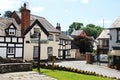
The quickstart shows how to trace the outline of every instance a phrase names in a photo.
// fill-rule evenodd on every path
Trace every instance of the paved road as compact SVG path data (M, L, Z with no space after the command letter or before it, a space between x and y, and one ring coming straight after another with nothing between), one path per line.
M109 77L113 77L120 78L120 71L112 69L106 67L106 65L102 65L102 63L100 66L96 64L86 64L86 61L62 61L64 62L59 62L54 64L59 65L67 67L71 67L76 69L88 71L92 72L96 72L97 74L101 74L105 76L105 75Z
M31 71L27 71L29 72L16 72L10 73L0 74L0 80L57 80L55 79L42 74L38 74L38 73Z

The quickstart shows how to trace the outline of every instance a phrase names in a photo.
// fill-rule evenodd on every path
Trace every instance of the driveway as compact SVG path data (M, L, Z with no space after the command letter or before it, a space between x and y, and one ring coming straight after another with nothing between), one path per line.
M105 64L98 65L96 64L86 64L86 61L61 61L63 62L58 62L54 64L67 67L69 67L81 70L93 72L98 73L96 74L101 74L105 76L112 77L120 78L120 71L113 69L107 68Z

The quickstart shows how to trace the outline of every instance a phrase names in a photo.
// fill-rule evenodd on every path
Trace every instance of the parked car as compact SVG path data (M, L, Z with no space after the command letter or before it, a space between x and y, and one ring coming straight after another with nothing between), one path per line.
M108 62L108 55L106 54L100 54L100 62Z

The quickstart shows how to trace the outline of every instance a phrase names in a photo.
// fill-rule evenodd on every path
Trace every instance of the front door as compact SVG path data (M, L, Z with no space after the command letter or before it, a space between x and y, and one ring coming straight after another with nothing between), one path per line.
M48 60L51 60L51 56L53 56L53 48L52 47L48 47L47 50L48 56Z
M63 50L63 59L66 59L66 52L67 51Z
M38 58L38 46L34 46L33 54L33 58L36 59Z

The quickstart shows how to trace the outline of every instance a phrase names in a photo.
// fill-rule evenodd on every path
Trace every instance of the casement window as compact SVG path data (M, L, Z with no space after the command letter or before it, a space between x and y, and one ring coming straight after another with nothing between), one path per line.
M56 35L56 41L59 41L59 35Z
M40 33L39 28L34 28L34 34L37 38L39 33L39 31Z
M62 45L62 40L60 38L60 43L58 44Z
M47 50L48 56L52 56L53 54L53 48L52 47L48 47Z
M65 41L66 46L68 43L68 41Z
M63 40L62 45L65 46L66 42L67 41Z
M14 48L8 48L8 54L14 54Z
M14 36L15 34L15 29L9 29L9 35Z
M120 29L117 29L117 42L120 42Z
M51 33L48 37L48 40L53 41L54 39L54 37Z
M38 34L40 32L39 29L40 28L34 28L34 34Z
M17 35L16 34L16 28L14 24L13 23L9 25L7 29L6 27L6 35L13 36Z

